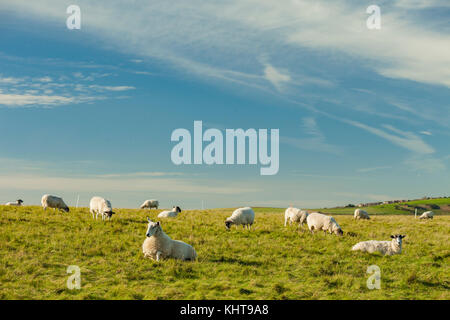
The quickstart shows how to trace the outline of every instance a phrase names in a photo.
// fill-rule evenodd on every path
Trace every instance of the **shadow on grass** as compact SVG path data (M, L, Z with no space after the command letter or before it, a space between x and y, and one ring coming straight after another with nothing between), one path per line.
M254 261L242 260L233 258L223 257L223 256L217 259L215 258L210 259L211 262L218 263L226 263L237 264L245 266L262 266L263 264L262 262Z

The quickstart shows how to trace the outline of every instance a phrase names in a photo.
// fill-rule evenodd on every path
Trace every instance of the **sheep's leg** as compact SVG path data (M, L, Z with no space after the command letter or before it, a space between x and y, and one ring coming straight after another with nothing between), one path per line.
M96 220L98 217L99 212L97 210L95 218Z
M156 256L156 261L160 261L161 259L161 254L163 254L159 251L157 251Z

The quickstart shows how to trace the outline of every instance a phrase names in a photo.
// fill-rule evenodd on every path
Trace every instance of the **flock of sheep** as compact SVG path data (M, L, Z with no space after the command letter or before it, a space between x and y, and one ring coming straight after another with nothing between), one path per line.
M158 261L162 259L173 258L183 260L194 260L198 257L195 249L190 245L181 241L171 239L162 229L160 222L153 222L148 218L148 225L145 240L142 247L144 256L152 259ZM297 208L290 207L285 210L285 221L284 226L294 223L298 223L301 229L303 224L307 224L309 231L314 234L315 231L322 231L337 235L341 237L344 233L338 223L333 217L316 212L311 213ZM371 253L378 252L384 255L400 254L402 250L402 240L406 235L391 235L391 241L380 241L372 240L360 242L351 247L353 251L359 251ZM225 227L229 230L232 225L236 226L240 225L250 230L255 220L255 214L252 208L248 207L243 207L235 210L230 217L225 220ZM100 214L103 220L110 219L114 213L110 201L103 198L95 196L90 201L90 212L93 218L97 219ZM69 208L60 197L46 194L41 198L41 204L44 210L48 208L58 209L69 213ZM160 218L175 218L181 211L180 207L174 206L172 210L161 211L158 216ZM158 200L147 200L139 207L143 209L159 208L159 204ZM370 219L369 214L365 211L361 209L356 209L354 213L354 219ZM433 219L434 213L431 211L427 211L418 218L423 219ZM20 199L15 202L9 202L5 205L12 206L22 206L23 200Z

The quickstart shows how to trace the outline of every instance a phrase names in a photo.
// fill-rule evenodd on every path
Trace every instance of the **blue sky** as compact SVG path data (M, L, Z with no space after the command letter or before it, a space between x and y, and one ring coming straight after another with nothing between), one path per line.
M163 207L199 208L203 200L206 207L273 206L323 207L359 202L449 194L450 136L450 7L447 1L430 0L398 1L277 1L254 0L168 3L163 1L126 1L39 1L3 0L0 6L0 202L21 198L28 204L38 204L43 193L61 195L72 206L80 194L80 205L86 205L92 195L100 195L110 199L116 207L137 207L144 199L158 198ZM172 130L179 128L193 129L193 120L202 120L205 128L263 128L280 130L280 169L276 176L259 176L259 166L175 165L170 160ZM68 30L66 7L75 3L81 7L81 30ZM372 4L381 6L381 30L368 30L366 7Z

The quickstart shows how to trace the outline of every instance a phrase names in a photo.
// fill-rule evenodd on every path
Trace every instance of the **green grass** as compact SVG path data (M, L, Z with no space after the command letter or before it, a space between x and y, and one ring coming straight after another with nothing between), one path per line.
M410 216L376 215L369 221L354 221L351 216L338 216L337 219L346 234L342 237L298 231L294 226L284 228L283 209L255 208L256 222L252 231L240 229L225 230L224 221L233 209L224 209L183 211L176 219L166 220L155 219L158 211L120 209L110 222L94 221L86 208L72 209L70 213L44 211L38 207L15 208L0 206L0 299L450 299L449 245L450 216L436 216L433 221L419 221ZM143 257L142 244L145 238L147 214L153 219L162 221L163 230L171 237L192 244L197 250L198 260L194 262L168 260L157 263ZM392 233L406 234L403 254L388 257L351 252L352 244L369 239L387 240ZM381 268L381 290L370 290L366 287L367 267L374 264ZM66 286L68 275L65 271L69 265L78 265L81 269L81 290L69 290Z

